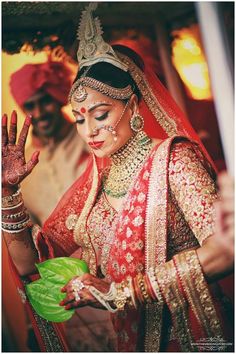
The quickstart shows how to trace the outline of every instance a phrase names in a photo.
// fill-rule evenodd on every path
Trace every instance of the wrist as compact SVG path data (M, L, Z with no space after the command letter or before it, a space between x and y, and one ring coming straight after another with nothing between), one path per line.
M16 193L20 186L19 185L15 185L13 186L6 186L2 187L2 197L9 196L15 193Z

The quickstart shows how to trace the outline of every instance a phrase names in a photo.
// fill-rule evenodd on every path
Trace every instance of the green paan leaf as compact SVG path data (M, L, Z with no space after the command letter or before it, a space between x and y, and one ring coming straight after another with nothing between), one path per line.
M80 276L85 273L89 272L87 264L83 261L75 258L67 257L58 257L35 265L39 272L41 279L38 280L26 285L26 293L31 304L34 309L40 316L49 321L56 322L62 322L71 318L75 310L66 310L58 303L65 298L66 294L61 292L62 287L75 276Z

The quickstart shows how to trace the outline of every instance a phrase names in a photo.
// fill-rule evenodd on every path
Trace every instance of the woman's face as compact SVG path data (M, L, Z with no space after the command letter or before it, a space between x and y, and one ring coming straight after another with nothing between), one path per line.
M130 99L127 105L123 102L119 100L113 99L101 93L90 88L85 88L88 95L86 99L82 102L77 102L72 95L71 101L73 116L74 114L78 132L82 138L90 147L96 156L101 157L108 157L126 144L133 134L129 122L131 117L137 106L137 98L134 94ZM103 128L99 129L103 125L108 126L112 126L116 132L116 139L114 140L115 135L114 135L109 131Z

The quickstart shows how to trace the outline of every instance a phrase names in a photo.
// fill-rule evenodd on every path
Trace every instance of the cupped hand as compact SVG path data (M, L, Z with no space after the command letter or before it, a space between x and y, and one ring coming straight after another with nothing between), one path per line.
M95 308L99 308L104 309L104 308L93 296L90 292L88 288L90 286L94 286L95 288L103 293L107 293L110 287L110 283L107 282L101 279L97 278L90 274L85 274L79 277L75 277L68 282L61 290L62 292L66 292L66 298L60 302L60 306L65 306L65 309L71 309L81 307L88 305ZM75 297L73 282L75 280L81 281L84 286L78 293L79 299Z
M28 134L29 129L31 122L31 117L27 116L25 119L24 123L17 142L16 143L17 129L17 114L14 110L11 115L10 127L8 132L7 124L8 118L6 114L3 115L2 120L2 184L3 188L13 188L25 179L25 177L29 175L38 162L39 151L34 152L30 160L26 163L25 156L25 145Z

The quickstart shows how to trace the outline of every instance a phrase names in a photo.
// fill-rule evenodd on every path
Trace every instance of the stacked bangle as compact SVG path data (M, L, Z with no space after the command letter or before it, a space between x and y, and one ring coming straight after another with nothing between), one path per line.
M23 231L28 227L31 225L30 218L24 206L22 196L20 189L19 189L13 194L8 196L2 197L2 230L7 233L19 233Z
M2 210L5 211L14 209L18 208L18 207L23 205L23 201L21 200L19 203L10 207L2 207Z
M2 222L2 230L5 231L15 231L13 230L17 231L22 229L26 227L28 224L30 220L29 216L27 215L25 219L19 222L9 223Z
M22 196L21 191L19 188L14 194L7 196L2 197L2 208L3 210L7 210L15 207L21 203L22 203Z
M21 211L14 214L8 214L4 215L4 214L2 215L3 219L9 220L13 220L22 217L20 216L24 216L26 211L25 212L25 207L24 210Z
M105 307L111 312L115 312L119 310L124 310L126 305L131 306L129 307L137 308L137 299L140 304L149 303L153 301L163 302L163 300L156 277L154 269L149 269L148 273L144 275L139 273L133 278L129 276L120 283L111 283L109 291L105 294L101 292L94 287L90 285L88 288L92 295Z

